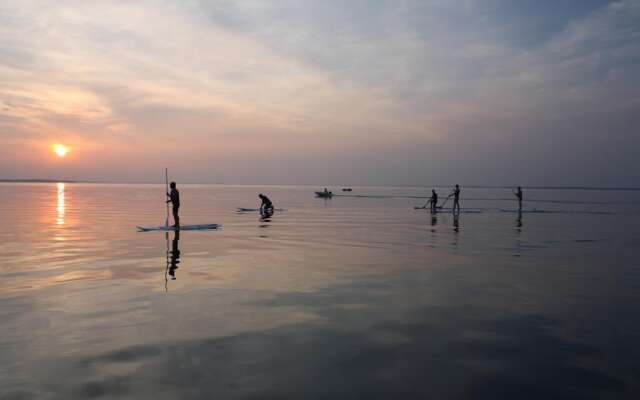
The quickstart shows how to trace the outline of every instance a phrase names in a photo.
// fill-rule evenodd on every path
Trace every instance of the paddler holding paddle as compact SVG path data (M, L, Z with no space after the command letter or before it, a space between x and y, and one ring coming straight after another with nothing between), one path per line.
M438 197L437 193L436 193L435 189L432 189L432 195L427 202L421 207L414 207L414 209L425 209L429 204L431 213L434 214L437 212L437 208L443 208L442 207L437 207Z
M174 221L174 228L179 228L180 227L178 211L179 211L180 203L179 192L176 188L176 182L171 182L170 186L171 190L167 195L169 198L166 203L172 203L172 210Z
M454 189L452 193L448 196L450 197L452 196L454 197L454 201L452 209L453 212L460 212L460 205L459 201L460 195L460 188L458 184L456 184Z
M435 190L436 189L432 189L432 195L430 199L429 200L428 204L430 204L430 207L431 213L435 213L437 212L437 208L438 196Z
M522 208L523 194L522 189L519 185L517 188L517 191L514 191L514 194L518 200L519 210L522 210Z

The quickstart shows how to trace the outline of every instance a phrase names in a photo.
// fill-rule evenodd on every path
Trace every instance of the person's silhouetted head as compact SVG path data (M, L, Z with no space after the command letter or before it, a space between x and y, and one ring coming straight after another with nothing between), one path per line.
M258 197L262 199L264 196L261 192L258 196Z
M175 182L171 182L170 184L170 188L173 189L177 188L176 187L176 183Z
M454 186L457 188L459 188L459 185L457 184Z
M518 191L521 191L521 187L519 186L517 187Z

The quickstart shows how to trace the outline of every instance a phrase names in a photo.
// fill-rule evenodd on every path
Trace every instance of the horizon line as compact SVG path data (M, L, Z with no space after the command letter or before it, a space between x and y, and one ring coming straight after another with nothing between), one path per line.
M577 186L561 185L484 185L472 184L470 185L459 185L466 188L491 189L511 189L519 186L526 189L555 190L599 190L604 191L609 190L613 191L617 190L622 191L640 191L640 187L589 186L581 185ZM358 187L377 187L434 188L452 187L456 184L441 185L381 185L377 184L369 185L345 185L335 184L331 185L301 184L267 184L263 183L245 184L232 183L196 182L189 181L180 183L183 185L204 185L249 186L322 186L347 188ZM166 183L159 181L121 181L99 180L81 180L61 179L39 178L1 178L0 183L67 183L90 184L144 184L153 185Z

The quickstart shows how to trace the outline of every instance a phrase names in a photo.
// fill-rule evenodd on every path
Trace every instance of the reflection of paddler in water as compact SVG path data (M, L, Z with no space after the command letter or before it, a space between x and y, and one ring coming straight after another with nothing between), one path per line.
M522 210L521 207L518 211L516 222L516 227L518 228L522 228L523 224L522 223ZM520 229L519 230L520 232Z
M430 231L433 233L437 232L436 231L436 226L438 221L436 212L435 214L434 212L432 215L431 213L431 218L430 223L431 227Z
M274 212L273 208L270 208L266 209L261 209L260 216L260 221L263 222L271 222L271 217L273 216Z
M180 255L181 253L178 246L179 242L180 235L180 231L175 231L173 240L172 241L172 248L169 254L168 268L168 272L172 279L172 280L176 280L175 274L175 270L178 269L178 265L180 262Z
M459 243L460 238L459 234L460 230L459 217L459 213L454 212L453 215L453 232L452 245L453 249L457 251Z
M521 237L522 231L522 209L520 208L517 213L515 228L515 238L514 257L521 257L522 249L522 241Z

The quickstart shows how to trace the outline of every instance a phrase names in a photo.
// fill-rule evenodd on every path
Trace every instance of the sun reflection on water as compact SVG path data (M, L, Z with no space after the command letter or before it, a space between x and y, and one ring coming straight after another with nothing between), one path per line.
M57 225L65 225L65 184L61 182L62 183L57 183L57 220L56 218Z

